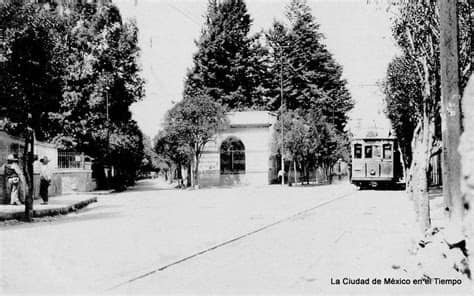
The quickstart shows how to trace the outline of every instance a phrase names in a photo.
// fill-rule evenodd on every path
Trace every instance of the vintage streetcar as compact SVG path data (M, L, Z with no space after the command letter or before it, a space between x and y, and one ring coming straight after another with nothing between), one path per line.
M352 140L351 145L352 168L351 169L351 182L360 188L373 187L393 187L401 185L400 181L403 175L403 171L400 160L400 153L398 147L396 137L366 137L364 138L356 138Z

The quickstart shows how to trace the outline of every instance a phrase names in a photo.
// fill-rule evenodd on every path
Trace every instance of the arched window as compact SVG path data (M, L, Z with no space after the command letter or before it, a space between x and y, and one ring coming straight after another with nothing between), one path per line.
M223 141L220 148L220 170L221 174L237 174L245 172L245 148L243 143L238 139L234 137L230 137Z

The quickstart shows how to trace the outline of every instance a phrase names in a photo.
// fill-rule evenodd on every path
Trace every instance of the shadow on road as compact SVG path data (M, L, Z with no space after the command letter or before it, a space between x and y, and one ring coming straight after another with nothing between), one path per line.
M123 216L119 211L103 213L105 212L86 214L88 215L77 215L79 214L96 210L107 206L99 206L92 209L90 208L81 209L75 213L70 213L66 215L49 216L40 218L34 218L34 222L30 223L18 220L9 220L0 222L0 232L10 230L13 228L29 228L45 226L49 226L53 225L49 222L54 222L54 225L84 221L100 219L101 220L115 218L119 218Z
M178 190L178 188L175 188L176 184L170 184L165 181L158 179L145 179L147 180L142 180L138 181L136 185L128 188L125 191L119 192L114 193L114 195L124 194L134 192L142 192L159 191L163 191Z

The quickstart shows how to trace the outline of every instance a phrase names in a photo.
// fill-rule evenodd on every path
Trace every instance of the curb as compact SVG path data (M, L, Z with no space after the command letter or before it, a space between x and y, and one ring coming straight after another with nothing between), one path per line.
M97 197L93 197L75 203L57 208L36 210L33 210L33 218L38 218L48 216L52 216L68 214L68 213L76 211L87 206L92 203L97 202ZM13 220L20 220L24 218L24 212L16 212L12 213L4 213L0 214L0 221Z
M101 195L108 195L114 193L114 190L101 190L99 191L95 191L79 192L81 191L74 192L70 192L62 194L63 195L75 195L79 194L82 195L92 195L96 196Z

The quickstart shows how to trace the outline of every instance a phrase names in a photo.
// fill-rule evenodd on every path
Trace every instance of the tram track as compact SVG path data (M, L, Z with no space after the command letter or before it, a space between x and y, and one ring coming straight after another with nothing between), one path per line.
M235 237L190 255L153 269L150 271L140 274L104 290L103 292L109 292L118 288L134 282L145 278L179 264L183 263L192 259L210 252L248 237L278 225L302 216L311 212L317 209L325 206L355 194L357 191L351 191L351 192L343 194L332 199L323 202L311 207L307 208L296 213L271 223L263 226L251 231Z

